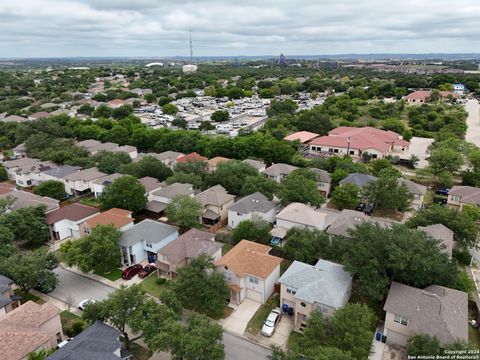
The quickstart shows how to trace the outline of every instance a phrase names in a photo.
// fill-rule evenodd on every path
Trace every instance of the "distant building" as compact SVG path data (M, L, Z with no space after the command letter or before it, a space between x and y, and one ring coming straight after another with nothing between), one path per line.
M454 85L453 83L454 93L461 96L465 94L465 85L461 83L455 83Z
M198 67L195 65L189 64L182 66L183 73L193 73L197 71Z
M414 104L421 104L425 103L429 101L432 94L432 90L417 90L407 95L403 98L407 103ZM459 96L457 93L449 91L440 91L440 95L441 95L443 99L447 99L450 95L451 96L456 100Z

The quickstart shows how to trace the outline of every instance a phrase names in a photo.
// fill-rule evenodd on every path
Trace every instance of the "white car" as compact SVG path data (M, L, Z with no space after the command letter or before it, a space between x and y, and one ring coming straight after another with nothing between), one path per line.
M82 301L81 301L78 306L79 309L83 311L85 307L86 306L90 304L92 304L96 302L96 300L90 299L86 299Z
M280 321L281 317L281 310L278 308L272 310L265 321L261 331L264 336L268 337L272 336L275 331L276 326L277 326Z

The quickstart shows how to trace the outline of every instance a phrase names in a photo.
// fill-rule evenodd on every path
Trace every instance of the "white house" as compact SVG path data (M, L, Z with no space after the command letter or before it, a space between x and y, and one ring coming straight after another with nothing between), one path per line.
M332 212L325 210L316 210L309 206L301 203L291 203L275 216L277 227L282 227L288 229L295 227L305 228L310 229L325 230L328 225L336 218Z
M107 175L94 167L76 172L66 176L64 179L65 187L66 192L70 195L81 195L90 193L91 191L92 180L98 179Z
M78 203L73 203L46 214L46 222L50 230L52 240L63 240L67 238L80 238L80 224L99 213L99 209L94 207L85 205Z
M155 263L157 256L157 252L163 247L173 241L178 237L178 228L167 224L149 219L145 219L123 232L120 242L120 246L122 253L122 264L126 266L142 262L146 260L150 263Z
M454 84L453 85L453 89L454 93L459 95L461 96L465 94L465 85L461 83L456 83Z
M230 228L235 228L241 221L248 220L262 219L270 223L275 222L276 203L267 199L266 196L259 192L256 192L243 198L238 201L232 206L228 208L228 224Z
M114 174L107 175L91 181L90 184L90 188L95 197L98 197L104 192L105 188L112 184L115 180L123 176L122 174L116 173L112 173Z

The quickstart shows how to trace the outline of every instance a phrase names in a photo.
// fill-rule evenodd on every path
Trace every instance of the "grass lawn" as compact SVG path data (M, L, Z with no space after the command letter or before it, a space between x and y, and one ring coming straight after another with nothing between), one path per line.
M99 271L95 271L94 274L101 276L112 281L115 281L121 278L122 272L122 270L118 268L115 268L110 271L111 272L106 273Z
M168 288L169 286L168 282L165 284L160 285L156 283L157 276L156 273L152 273L152 274L140 283L143 289L149 294L158 298L158 296L159 298L162 291L162 289Z
M25 296L21 290L19 289L15 289L14 292L15 295L18 295L22 297L21 304L23 304L29 301L32 301L39 304L43 304L46 302L39 297L31 293L29 293Z
M222 256L230 250L233 246L233 245L228 243L224 243L222 247Z
M72 325L74 323L80 321L84 322L83 321L81 317L73 313L68 311L69 310L65 310L60 313L60 317L62 325L62 328L68 327Z
M262 304L255 314L250 320L247 326L246 330L253 335L258 334L261 330L263 324L271 310L279 306L279 297L276 293L270 297L266 303Z
M468 325L468 334L469 344L473 346L478 349L480 349L480 333L478 329L474 329L472 326Z
M131 347L130 351L133 355L132 360L146 360L150 359L150 355L148 349L145 348L136 343L131 343Z
M94 198L83 198L79 200L79 203L86 205L97 207L100 207L101 205L98 199Z
M424 203L428 205L433 203L434 192L431 190L427 190L427 191L424 196Z
M288 349L297 352L301 352L302 346L301 347L301 342L304 336L304 335L298 332L294 331L292 331L289 336L288 338L287 345Z

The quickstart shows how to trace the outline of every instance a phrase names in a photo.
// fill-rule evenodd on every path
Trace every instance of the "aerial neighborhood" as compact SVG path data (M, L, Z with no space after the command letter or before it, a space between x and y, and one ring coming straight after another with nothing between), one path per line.
M479 350L480 299L478 290L480 255L477 248L480 219L480 143L471 140L471 121L479 121L479 75L455 72L399 74L405 67L360 67L345 63L334 70L327 63L289 62L282 57L277 65L249 60L239 64L188 63L184 61L110 65L18 67L0 74L0 106L0 360L171 359L200 360L263 358L247 353L254 350L273 359L401 360L431 351L438 355L447 349Z

